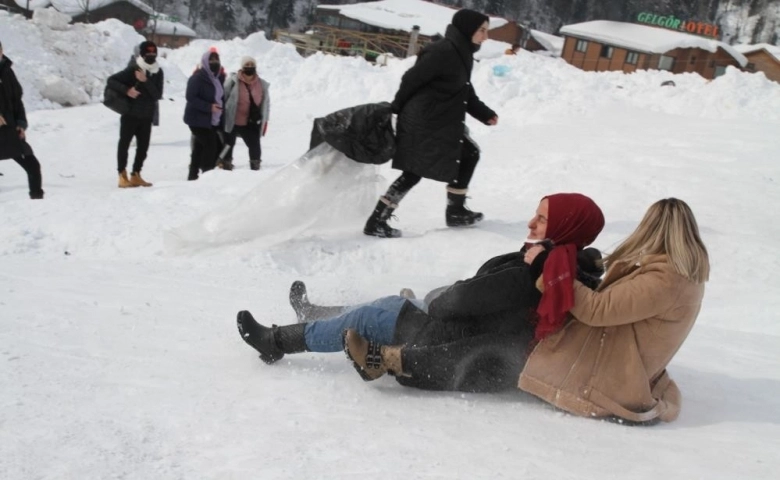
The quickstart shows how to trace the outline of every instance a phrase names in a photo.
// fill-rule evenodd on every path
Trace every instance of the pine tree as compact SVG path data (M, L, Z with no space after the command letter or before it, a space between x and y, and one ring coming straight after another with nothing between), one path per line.
M215 4L213 22L214 28L225 36L227 34L235 34L237 25L236 12L236 7L233 0L224 0Z
M267 15L268 28L272 33L274 29L281 28L287 28L295 19L295 0L271 0L268 7Z

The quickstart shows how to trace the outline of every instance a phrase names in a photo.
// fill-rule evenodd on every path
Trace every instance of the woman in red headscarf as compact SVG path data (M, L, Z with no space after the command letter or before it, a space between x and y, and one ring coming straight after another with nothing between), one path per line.
M560 287L550 287L543 296L534 285L544 271L546 278L559 277L562 288L573 283L565 277L576 277L595 288L601 269L583 249L594 240L604 226L604 218L598 206L589 198L580 194L557 194L543 198L529 225L529 241L520 251L498 256L485 263L473 277L451 285L428 304L395 296L383 298L358 308L334 307L315 307L330 317L313 321L312 305L292 302L301 320L310 322L271 328L258 324L248 311L238 313L238 328L245 342L257 350L265 363L273 363L287 354L305 351L332 352L342 350L342 333L347 329L366 338L366 357L380 359L381 345L406 345L404 366L413 376L398 377L400 383L421 388L475 391L488 391L514 388L527 351L542 324L545 331L554 328L546 321L537 323L535 310L546 295L561 296ZM367 380L385 373L385 368L358 369ZM485 368L479 368L480 375L471 375L474 361L488 364L489 373L485 375ZM495 361L496 355L505 357L503 361ZM547 262L556 267L548 270Z

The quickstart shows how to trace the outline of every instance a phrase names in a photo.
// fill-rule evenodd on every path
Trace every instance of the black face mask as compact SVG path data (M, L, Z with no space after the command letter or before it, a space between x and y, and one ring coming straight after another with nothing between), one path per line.
M256 67L244 67L242 70L243 73L247 76L252 76L256 74Z
M151 65L155 63L157 58L156 55L147 55L143 57L146 64Z
M210 62L209 65L210 70L212 73L217 74L219 71L221 66L219 62L215 63Z

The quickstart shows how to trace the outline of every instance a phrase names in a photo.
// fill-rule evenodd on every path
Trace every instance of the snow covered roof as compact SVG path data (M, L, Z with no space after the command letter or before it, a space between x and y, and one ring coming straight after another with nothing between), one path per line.
M563 49L564 43L564 38L543 32L536 30L531 30L530 33L532 37L548 51L555 54L560 55Z
M83 14L85 11L84 5L88 4L83 0L51 0L50 3L56 10L71 16L77 16ZM139 0L91 0L88 2L90 12L120 1L124 1L133 5L150 15L154 13L154 11L150 6Z
M661 54L677 48L697 48L715 53L719 47L727 52L743 67L748 63L746 57L726 43L693 35L661 28L629 23L601 20L564 26L560 30L561 34L568 35L626 48L640 52L648 53Z
M415 25L420 27L420 33L427 36L444 35L447 26L450 22L456 9L422 0L381 0L373 2L359 3L348 5L317 5L321 9L338 10L341 15L371 25L382 28L410 32ZM490 29L505 25L509 21L498 17L490 17Z
M167 20L159 19L156 20L156 29L155 27L155 19L150 19L147 24L147 26L143 31L150 33L154 32L154 33L162 35L173 35L190 37L194 38L198 36L195 31L181 23Z
M772 56L778 61L780 62L780 46L777 46L765 43L758 44L742 44L733 46L736 50L745 55L757 52L761 50L765 51Z

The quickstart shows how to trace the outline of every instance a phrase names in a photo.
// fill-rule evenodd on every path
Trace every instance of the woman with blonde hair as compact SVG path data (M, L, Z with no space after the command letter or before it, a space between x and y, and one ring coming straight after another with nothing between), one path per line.
M699 313L704 292L704 283L709 279L709 263L707 251L700 237L696 220L689 206L680 199L668 198L657 202L651 206L635 231L605 259L606 275L600 286L594 291L573 279L573 303L563 327L539 340L531 352L517 350L518 357L527 359L518 380L518 387L569 413L590 417L609 418L630 423L646 424L677 419L680 409L682 394L665 369L687 337ZM399 377L414 377L420 366L406 360L414 358L414 348L382 346L371 359L367 342L352 330L345 333L345 349L358 368L369 369L372 363L379 372L388 371ZM562 278L548 278L543 273L536 285L542 290L553 288Z

